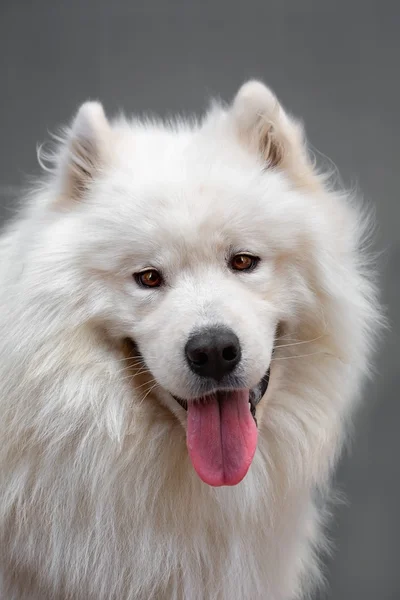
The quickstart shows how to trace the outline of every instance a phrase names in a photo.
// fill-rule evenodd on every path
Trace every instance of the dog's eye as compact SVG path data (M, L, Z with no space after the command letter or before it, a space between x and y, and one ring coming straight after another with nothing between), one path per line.
M148 269L138 273L134 275L135 278L138 284L145 287L149 287L153 288L158 287L162 284L162 276L157 270L153 269Z
M247 254L237 254L230 260L230 265L233 270L240 271L248 271L254 269L257 265L260 259L258 257Z

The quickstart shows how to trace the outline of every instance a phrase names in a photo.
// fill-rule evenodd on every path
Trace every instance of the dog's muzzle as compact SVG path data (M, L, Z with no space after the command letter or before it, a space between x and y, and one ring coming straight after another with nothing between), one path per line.
M250 411L257 425L256 412L257 406L265 394L268 388L270 377L270 373L271 367L269 367L265 374L257 385L250 390L249 397ZM141 354L136 343L130 338L125 338L124 342L126 345L131 356L141 356ZM188 407L188 401L171 394L177 403L187 412ZM272 350L272 357L274 353L274 349Z

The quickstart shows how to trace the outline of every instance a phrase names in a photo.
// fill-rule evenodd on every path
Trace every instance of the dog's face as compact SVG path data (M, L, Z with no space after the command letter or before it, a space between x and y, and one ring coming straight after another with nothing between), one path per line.
M286 174L278 168L290 152L298 152L297 165L306 168L294 123L290 122L269 91L259 84L253 83L243 87L229 111L217 110L195 129L148 127L119 123L110 128L99 105L83 106L73 127L64 166L64 184L72 195L82 194L82 200L64 221L63 233L73 241L75 263L87 285L85 291L90 309L116 339L130 338L141 358L141 366L149 371L163 399L179 417L188 431L188 445L194 466L204 481L216 485L240 482L252 461L257 437L254 415L257 403L266 390L277 328L281 320L289 320L308 288L296 262L298 249L304 245L305 231L312 231L308 196L296 191L289 161Z
M277 274L276 256L264 233L273 226L266 209L259 200L260 190L246 173L239 173L227 168L220 181L206 184L180 181L178 172L175 182L149 182L151 189L140 188L141 199L131 205L131 216L126 224L122 218L115 230L122 232L108 243L125 260L115 273L124 273L126 280L121 280L120 308L115 316L119 332L135 341L145 363L158 383L172 395L186 401L201 397L224 388L252 388L258 385L269 367L276 328L281 312L279 272ZM121 243L123 229L131 229L130 239L124 248Z

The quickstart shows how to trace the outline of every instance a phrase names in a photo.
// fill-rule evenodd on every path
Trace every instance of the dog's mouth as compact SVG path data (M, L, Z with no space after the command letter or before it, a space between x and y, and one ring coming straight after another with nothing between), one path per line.
M259 383L249 391L249 408L254 420L257 426L256 409L258 404L265 394L267 390L269 384L270 374L270 369L269 367L265 374ZM171 395L186 412L188 409L188 401L177 396ZM207 401L208 396L203 397L203 401ZM224 390L223 389L224 393L229 393L230 390ZM222 392L217 391L216 394L220 394Z
M206 483L213 486L236 485L244 478L252 462L256 450L258 434L256 416L256 407L266 392L270 376L270 368L266 373L257 386L251 389L242 389L220 390L202 397L187 401L174 396L175 400L187 411L187 447L194 468L201 479Z

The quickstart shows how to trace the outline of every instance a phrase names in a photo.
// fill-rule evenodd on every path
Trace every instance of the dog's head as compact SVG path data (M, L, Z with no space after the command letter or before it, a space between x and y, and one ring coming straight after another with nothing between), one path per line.
M146 402L164 401L187 428L188 449L199 476L212 485L235 484L243 478L251 462L257 442L257 404L266 391L278 327L296 320L301 305L312 305L309 256L329 231L317 199L319 184L306 155L300 126L288 117L270 90L256 81L243 85L229 108L214 107L200 124L165 124L119 121L109 124L99 103L87 103L80 109L58 161L59 209L63 214L51 230L51 245L64 250L71 268L64 283L79 279L79 301L83 302L89 318L105 327L114 340L129 339L140 371L149 371L154 394L147 397ZM137 399L141 403L151 387L146 387Z

